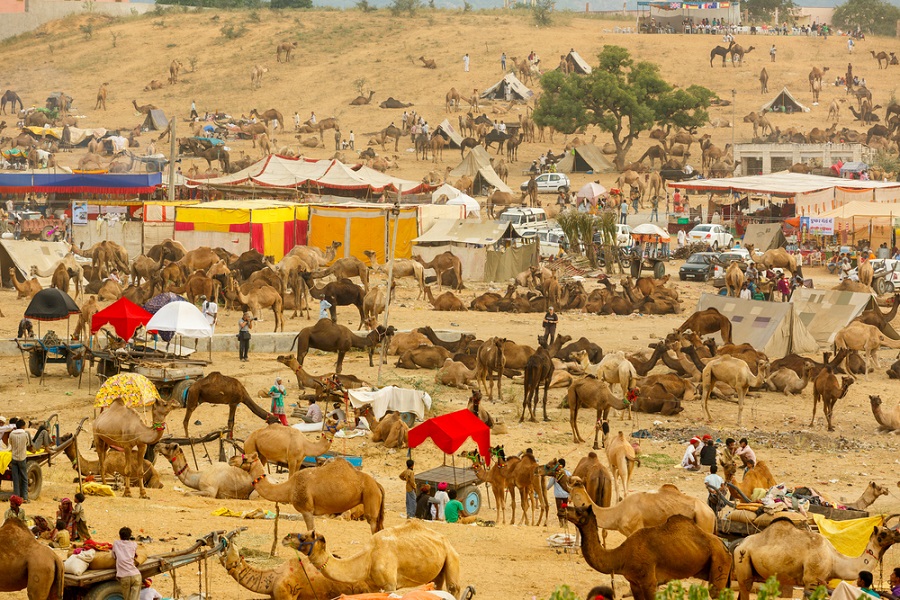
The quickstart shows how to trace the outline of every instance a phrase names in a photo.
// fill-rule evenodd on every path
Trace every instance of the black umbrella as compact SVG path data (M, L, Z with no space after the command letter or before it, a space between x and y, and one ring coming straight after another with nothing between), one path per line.
M80 314L80 309L69 295L56 288L47 288L35 294L25 311L24 317L40 321L54 321L66 319L71 315L76 314Z

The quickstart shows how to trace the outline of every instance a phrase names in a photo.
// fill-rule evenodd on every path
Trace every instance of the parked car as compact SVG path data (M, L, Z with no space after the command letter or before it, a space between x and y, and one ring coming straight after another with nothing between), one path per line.
M499 216L498 220L502 223L511 223L520 235L523 235L523 231L530 230L536 231L550 229L551 225L544 210L540 208L534 208L519 207L515 208L508 208Z
M734 245L734 238L724 226L716 224L702 224L693 228L688 234L688 242L693 243L700 242L709 244L714 251L729 249Z
M628 247L632 245L632 230L631 226L623 224L616 224L616 245L623 247ZM594 234L593 239L595 245L602 245L603 241L602 236L599 232Z
M731 262L732 261L738 261L742 270L746 270L752 260L749 252L743 248L732 248L732 249L719 254L719 261L726 269Z
M544 173L537 176L536 179L538 189L538 193L558 193L559 191L568 192L570 189L570 182L566 174L560 173ZM526 191L529 181L527 180L520 185L520 191Z
M712 277L715 263L720 255L715 252L699 252L691 255L683 265L679 268L679 276L682 281L689 280L693 280L706 281Z
M534 230L524 230L519 233L526 238L534 236L538 238L540 246L540 256L543 258L551 258L559 256L560 250L567 251L569 246L567 237L561 229L555 228L556 229Z

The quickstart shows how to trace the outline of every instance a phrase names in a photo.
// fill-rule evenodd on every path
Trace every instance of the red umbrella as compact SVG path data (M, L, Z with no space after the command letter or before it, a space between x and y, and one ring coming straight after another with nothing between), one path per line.
M431 438L437 447L445 453L453 455L469 438L475 441L486 464L490 465L490 429L480 419L467 409L432 418L410 430L408 436L408 444L411 449L423 443L426 439Z
M92 317L91 330L92 334L99 330L102 326L108 324L112 325L117 335L126 340L131 338L138 327L147 323L153 315L124 297L97 313Z

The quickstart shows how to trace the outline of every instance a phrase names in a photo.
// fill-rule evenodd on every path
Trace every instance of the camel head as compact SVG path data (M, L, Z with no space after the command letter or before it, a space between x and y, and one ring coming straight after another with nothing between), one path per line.
M886 551L894 544L900 542L900 532L888 527L874 527L872 536L869 542L870 547L874 543L877 550L876 556L879 561L881 561ZM885 524L892 518L898 515L891 515L885 519Z
M179 454L184 454L180 447L177 443L162 443L157 445L157 448L161 454L167 458L171 462L173 462Z
M869 397L872 409L874 410L877 408L881 406L882 402L880 396L874 395L870 395Z
M839 398L843 398L846 394L850 386L855 382L855 378L848 376L842 376L841 387Z
M229 571L242 563L243 559L240 554L237 546L232 539L226 542L226 552L220 555L219 558L220 562L225 569Z
M302 367L294 355L281 355L276 358L276 361L284 365L294 371L296 371Z
M312 554L316 546L320 545L324 547L325 543L324 535L318 534L313 530L305 533L292 533L285 536L282 541L282 545L286 547L292 548L308 556Z
M229 464L233 467L239 468L249 472L253 464L259 460L258 453L246 454L236 455L229 460Z
M882 486L873 481L870 481L867 487L867 491L871 491L875 499L889 494L889 490L886 486Z
M588 506L572 506L570 503L566 510L566 519L577 526L587 528L590 523L593 522L596 528L596 518L593 513L593 510Z

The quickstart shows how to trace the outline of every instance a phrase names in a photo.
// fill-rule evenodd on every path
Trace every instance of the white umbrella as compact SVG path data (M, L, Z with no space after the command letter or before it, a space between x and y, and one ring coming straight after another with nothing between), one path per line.
M188 302L171 302L160 309L145 326L147 331L170 331L191 338L211 338L213 334L212 330L205 317L196 306Z
M602 195L607 192L606 188L600 184L595 182L589 182L582 187L576 194L576 198L584 198L593 202Z

